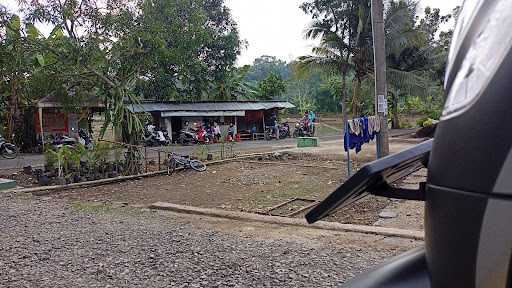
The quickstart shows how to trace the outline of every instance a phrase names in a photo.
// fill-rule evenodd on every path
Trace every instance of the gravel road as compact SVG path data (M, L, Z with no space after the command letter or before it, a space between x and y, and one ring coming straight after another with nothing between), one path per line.
M416 241L367 235L242 222L126 207L116 207L101 205L71 204L52 198L40 198L24 195L0 193L0 287L320 287L336 286L371 266L401 252L422 244Z

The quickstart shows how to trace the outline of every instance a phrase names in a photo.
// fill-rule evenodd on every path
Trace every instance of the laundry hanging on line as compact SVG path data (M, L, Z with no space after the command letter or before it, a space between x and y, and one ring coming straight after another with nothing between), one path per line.
M363 145L375 139L375 135L380 132L380 125L379 116L370 116L368 117L355 118L350 120L349 119L347 124L348 128L345 132L344 137L344 148L346 152L349 149L355 149L357 153L361 151Z

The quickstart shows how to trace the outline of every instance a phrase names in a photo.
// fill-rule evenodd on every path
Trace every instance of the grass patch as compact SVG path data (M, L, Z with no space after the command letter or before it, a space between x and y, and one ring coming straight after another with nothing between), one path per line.
M342 135L342 131L343 127L342 123L334 123L326 125L322 123L320 123L315 127L316 131L315 132L316 136L325 136L338 135Z

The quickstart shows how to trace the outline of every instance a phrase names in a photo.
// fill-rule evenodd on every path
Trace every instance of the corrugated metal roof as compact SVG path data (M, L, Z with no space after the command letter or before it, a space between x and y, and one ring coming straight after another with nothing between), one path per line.
M55 95L50 95L45 97L38 101L36 106L40 108L52 108L63 107L63 104L59 101ZM85 107L104 108L104 104L101 100L100 98L93 96L89 96L85 99L82 99L83 101L77 105L81 107Z
M134 105L130 109L135 112L153 112L176 111L240 111L263 110L278 108L294 108L295 106L289 102L283 101L233 101L227 102L189 102L185 103L173 102L160 102L142 103L138 105Z
M161 117L177 117L175 116L184 117L201 116L206 117L210 117L231 116L245 116L245 111L164 111L166 112L161 112Z

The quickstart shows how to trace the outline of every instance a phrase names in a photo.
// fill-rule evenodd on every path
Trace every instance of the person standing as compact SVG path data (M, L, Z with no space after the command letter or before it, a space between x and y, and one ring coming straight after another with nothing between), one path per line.
M308 118L309 116L310 132L311 136L313 136L315 132L315 124L316 116L314 111L310 110L309 113Z
M231 123L228 129L228 141L234 141L235 137L234 139L236 133L235 128L233 123Z
M214 122L213 132L214 138L217 140L215 141L219 141L221 137L221 132L220 127L217 122Z
M277 118L277 114L275 110L273 110L271 116L271 120L272 132L275 136L276 139L279 139L279 130Z

